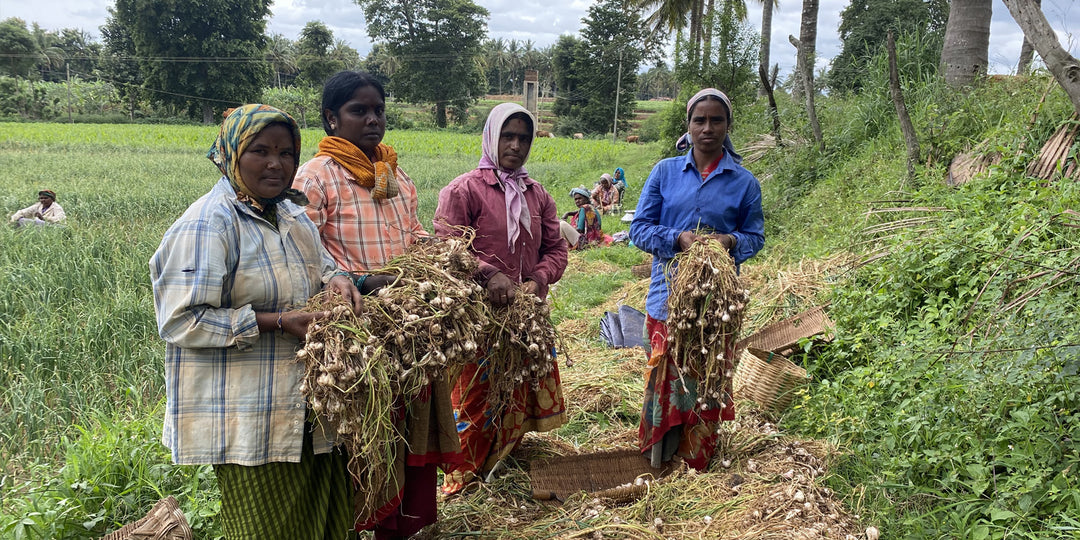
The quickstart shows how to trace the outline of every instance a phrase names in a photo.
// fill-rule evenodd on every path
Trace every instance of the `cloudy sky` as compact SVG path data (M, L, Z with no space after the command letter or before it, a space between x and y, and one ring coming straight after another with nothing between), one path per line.
M533 41L536 47L545 47L556 42L560 34L577 34L592 0L475 0L490 12L489 37ZM331 28L337 38L343 39L365 56L371 45L365 29L362 11L350 0L274 0L269 30L295 40L307 21L319 20ZM74 27L87 31L96 38L100 37L99 27L104 23L112 0L0 0L0 20L16 17L50 30ZM1014 71L1023 37L1001 0L994 0L989 56L991 73L1009 73ZM782 73L788 73L794 64L796 54L786 38L790 34L798 35L801 0L779 0L780 7L774 12L771 61L780 64ZM1058 33L1063 46L1075 56L1079 54L1080 0L1043 0L1042 5L1049 21ZM818 40L818 67L822 67L841 50L838 35L839 14L851 0L821 0ZM751 12L748 23L756 28L760 22L760 8L755 0L747 3Z

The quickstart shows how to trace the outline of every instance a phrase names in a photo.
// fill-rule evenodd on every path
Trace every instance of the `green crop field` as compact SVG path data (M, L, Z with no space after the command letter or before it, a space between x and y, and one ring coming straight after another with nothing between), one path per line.
M188 471L167 466L168 458L159 444L163 343L157 335L147 263L168 226L220 176L205 154L217 134L217 127L179 126L3 124L0 129L0 204L5 216L36 201L37 190L53 189L69 217L62 226L30 229L0 228L0 412L0 503L11 504L11 493L21 493L42 480L53 477L78 445L102 445L95 450L109 454L111 437L137 439L139 444L121 444L147 463L135 464L135 455L119 460L132 469L111 472L118 477L96 477L96 483L114 485L140 478L125 497L103 499L93 528L139 513L142 504L164 490L199 492L198 484L208 476L207 470ZM550 189L562 213L574 207L567 191L578 184L590 187L600 175L622 165L637 188L653 164L644 147L596 140L538 139L527 164L532 175ZM409 130L389 132L385 140L399 151L400 164L419 186L420 216L430 231L439 189L477 164L480 151L479 135ZM43 523L60 523L56 510L0 508L0 514L24 512ZM313 156L321 131L303 132L302 161ZM79 492L77 482L63 487L72 499L95 500L93 495ZM74 532L42 526L48 537L72 537ZM559 301L556 313L577 310L572 301ZM609 233L626 226L612 218L604 223ZM568 281L567 292L587 290ZM85 488L94 492L102 487L86 481ZM94 431L89 439L79 436L83 429ZM636 203L636 191L631 190L629 205Z

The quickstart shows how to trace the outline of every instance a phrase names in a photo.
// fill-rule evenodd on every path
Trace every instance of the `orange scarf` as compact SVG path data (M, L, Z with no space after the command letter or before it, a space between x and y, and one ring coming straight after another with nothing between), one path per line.
M318 144L318 151L315 156L329 156L340 164L354 176L359 185L372 189L372 198L377 199L387 199L395 197L399 192L396 176L397 164L397 155L393 148L385 144L380 143L375 149L375 163L371 161L364 152L346 139L334 136L326 136Z

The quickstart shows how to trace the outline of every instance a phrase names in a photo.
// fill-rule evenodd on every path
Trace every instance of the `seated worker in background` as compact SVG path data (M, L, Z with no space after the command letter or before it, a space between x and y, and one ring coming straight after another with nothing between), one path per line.
M614 170L613 177L613 182L618 192L620 204L624 199L624 194L627 187L627 183L624 170L620 167L618 167Z
M583 187L572 188L570 192L579 210L565 213L560 224L560 233L569 245L570 249L582 249L586 247L603 244L604 239L600 216L590 204L589 192Z
M25 225L41 225L54 224L58 223L66 218L66 214L60 205L56 203L56 193L50 190L43 190L38 192L38 203L18 211L11 216L11 222L17 227Z
M601 177L599 182L592 192L591 197L593 203L601 215L605 215L618 212L621 209L619 192L613 183L611 175L605 173Z

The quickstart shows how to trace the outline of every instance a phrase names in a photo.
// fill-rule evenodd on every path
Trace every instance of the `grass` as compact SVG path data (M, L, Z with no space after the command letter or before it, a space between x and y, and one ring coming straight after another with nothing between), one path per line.
M571 254L569 271L553 290L553 314L574 367L562 370L570 423L553 433L527 437L505 476L442 504L438 537L764 538L859 535L872 523L888 538L1075 538L1080 530L1080 444L1080 332L1077 272L1080 183L1027 179L1022 169L1070 109L1059 89L1048 93L1046 75L954 93L929 80L907 94L927 156L915 178L905 178L902 147L888 101L880 96L827 96L821 101L827 153L809 149L800 106L779 95L786 145L747 165L763 182L767 247L741 269L753 293L747 331L826 301L836 326L828 345L810 343L794 357L815 379L782 416L743 406L711 467L704 474L679 474L636 501L618 503L578 496L558 505L530 499L527 461L577 451L634 446L644 359L639 350L606 350L598 338L598 320L621 303L643 310L646 282L629 274L645 255L625 245ZM94 538L147 510L160 493L176 494L200 538L216 536L216 490L208 468L171 467L159 443L162 345L155 330L146 263L165 229L218 176L204 156L216 129L196 126L0 125L0 205L9 213L30 203L39 188L55 189L70 218L64 227L26 230L0 228L0 524L0 538ZM628 172L630 209L662 146L551 139L535 143L529 169L555 197L560 214L574 207L568 191L620 166ZM479 135L407 130L386 135L421 192L420 219L430 222L438 189L479 159ZM958 189L943 186L944 165L959 149L982 142L1005 157L998 167ZM914 212L868 213L885 205L942 208L928 224L870 235L868 225L887 225ZM770 129L761 104L739 109L737 141L748 145ZM320 131L307 130L302 159L312 156ZM795 489L818 502L795 514ZM626 228L618 219L603 220L609 235Z
M65 538L95 536L131 517L152 496L126 491L130 506L69 509L76 494L55 492L53 471L73 455L107 465L119 458L103 447L85 447L92 439L111 440L109 430L140 429L124 436L137 444L129 451L155 457L158 469L169 460L159 445L163 344L157 335L147 265L165 230L187 206L211 187L219 173L204 155L218 132L215 127L179 126L7 124L0 126L0 167L9 172L0 183L0 204L8 214L31 203L38 189L54 189L69 218L61 227L22 229L0 227L0 365L0 517L0 537L8 534ZM551 191L562 213L574 207L568 191L620 166L643 177L651 165L639 147L608 142L541 139L534 146L529 164L531 173ZM430 227L439 189L457 175L475 167L480 152L479 135L407 130L389 132L385 140L399 151L401 165L419 186L421 219ZM42 524L67 518L32 508L59 504L89 524L81 533ZM176 492L187 500L204 501L206 472L187 471L193 488ZM65 465L63 470L91 486L104 481L91 466ZM312 156L321 131L304 130L302 160ZM583 305L575 298L561 303L571 316ZM612 219L607 228L613 232L626 225ZM606 286L591 282L577 291Z

